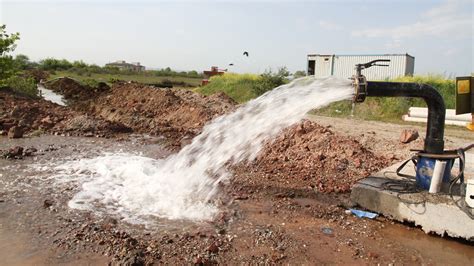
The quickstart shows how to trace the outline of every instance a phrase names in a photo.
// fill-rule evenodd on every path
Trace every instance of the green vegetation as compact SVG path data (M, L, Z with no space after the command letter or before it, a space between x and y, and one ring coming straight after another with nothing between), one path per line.
M29 66L41 71L49 73L50 79L61 77L70 77L86 84L102 82L111 83L115 81L133 81L142 83L153 84L167 83L181 85L199 86L203 75L194 70L190 71L182 71L180 72L172 70L168 67L160 70L148 70L140 72L121 70L119 68L107 66L101 67L94 64L88 64L82 61L75 61L71 62L65 59L46 58L36 63L30 63Z
M19 39L19 34L17 33L10 34L6 33L6 25L0 25L0 88L9 88L17 92L29 95L34 97L38 95L38 91L34 79L20 75L24 67L24 63L28 61L27 57L22 55L15 58L8 54L16 49L16 43Z
M293 78L296 78L294 79L306 76L306 71L300 70L298 71L297 71L293 74Z
M223 92L236 101L242 103L251 100L272 89L288 82L287 78L290 74L287 69L284 67L279 69L275 73L270 70L261 75L249 74L244 74L226 73L223 75L210 77L210 83L195 90L208 96L209 95L218 92Z
M28 95L28 96L32 96L34 97L38 95L38 91L35 80L30 77L14 76L4 80L3 83L5 86L10 88L17 92Z
M368 97L364 102L355 106L354 115L357 118L371 120L379 120L393 122L400 121L402 115L407 113L408 109L411 107L426 107L425 103L422 99L412 98ZM392 80L398 82L412 82L429 84L438 90L444 99L447 108L455 108L455 81L450 79L446 79L441 76L416 76L412 77L402 77ZM329 116L346 117L351 114L352 104L350 101L339 101L319 110L312 111L312 113Z
M137 75L149 77L173 77L196 78L194 79L202 78L203 75L194 70L190 71L176 71L172 70L168 67L160 70L148 70L140 72L121 70L116 67L107 66L101 67L94 64L88 64L82 61L77 61L69 62L68 60L64 59L47 58L38 62L35 66L39 69L50 72L54 74L57 71L63 71L80 76L86 76L90 77L94 74L104 74L125 76L128 75L137 76Z
M440 75L432 75L428 76L401 77L394 80L394 81L399 82L407 82L424 83L432 86L437 89L443 98L448 109L455 109L455 91L456 85L454 79L447 79ZM417 99L413 101L414 106L426 106L423 100Z
M113 74L107 73L91 73L87 75L81 75L75 72L65 71L56 71L51 73L49 79L52 79L60 77L69 77L77 80L84 83L89 83L93 80L97 82L105 82L110 84L114 81L134 81L142 83L153 84L159 83L163 82L167 80L172 82L179 83L184 82L193 86L199 86L201 82L201 78L197 78L174 76L161 76L149 75L145 72L141 73L132 73L134 74L124 73Z
M226 73L224 75L211 77L209 85L204 86L196 89L196 91L207 95L222 91L239 103L245 102L257 97L267 91L287 82L286 75L283 71L275 73L269 71L262 75ZM422 107L427 106L422 99L414 98L403 98L369 97L363 103L355 105L354 116L359 119L378 120L393 122L400 121L402 115L407 113L408 109L413 106ZM455 81L441 76L433 76L426 76L402 77L392 80L398 82L412 82L429 84L438 90L444 99L447 108L455 108ZM352 108L352 101L340 101L318 110L313 110L312 113L320 115L342 117L346 117L350 116Z
M206 95L210 95L219 92L223 92L236 101L240 103L245 102L254 98L258 96L255 91L254 86L262 80L261 76L253 74L243 74L227 73L220 76L214 76L210 78L210 82L206 85L196 89L196 91Z

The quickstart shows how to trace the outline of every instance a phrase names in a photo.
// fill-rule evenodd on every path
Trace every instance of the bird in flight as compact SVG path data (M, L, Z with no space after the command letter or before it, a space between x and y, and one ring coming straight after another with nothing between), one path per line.
M249 55L250 54L246 51L244 51L243 54L244 55L248 57Z

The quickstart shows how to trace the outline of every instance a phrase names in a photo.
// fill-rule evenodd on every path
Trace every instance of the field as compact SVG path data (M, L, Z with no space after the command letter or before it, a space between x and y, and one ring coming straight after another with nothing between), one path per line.
M201 82L200 78L177 77L165 76L159 76L147 75L147 73L133 74L113 74L93 73L85 75L80 75L76 73L67 71L57 71L50 75L49 79L52 79L60 77L70 77L79 81L87 83L93 81L110 83L114 80L135 81L141 83L153 84L160 83L166 80L173 82L184 82L192 86L199 86Z
M257 93L255 92L255 88L262 79L260 76L252 74L234 74L231 73L220 76L215 76L210 79L210 83L204 86L197 89L195 91L206 95L210 95L219 92L223 92L237 102L241 103L246 102L257 97Z

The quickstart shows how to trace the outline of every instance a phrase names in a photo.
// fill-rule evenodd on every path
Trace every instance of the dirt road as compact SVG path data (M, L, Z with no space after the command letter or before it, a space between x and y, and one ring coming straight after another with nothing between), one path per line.
M426 130L426 124L412 123L397 124L375 121L369 121L347 118L323 117L325 116L308 115L307 118L323 126L329 126L334 132L354 137L362 143L366 147L377 153L384 154L389 156L393 155L399 159L409 158L410 149L423 149L423 140ZM474 142L474 133L462 127L448 126L445 130L445 149L453 149L466 146ZM417 140L408 144L403 144L398 141L401 133L405 129L414 129L418 131L420 136Z

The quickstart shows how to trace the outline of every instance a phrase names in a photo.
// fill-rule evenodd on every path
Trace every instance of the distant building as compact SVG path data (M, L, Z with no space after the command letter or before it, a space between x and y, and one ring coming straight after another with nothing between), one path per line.
M126 61L122 60L118 60L118 61L106 64L105 66L108 67L115 67L121 70L126 71L131 71L138 72L143 71L145 70L145 66L143 66L138 62L127 63Z
M361 55L335 55L309 54L307 57L307 74L318 77L333 76L341 78L349 78L355 74L355 65L378 59L388 59L391 61L386 63L384 62L379 64L386 64L389 66L375 66L362 71L362 73L367 79L372 81L390 79L405 76L412 76L414 72L414 64L415 58L408 54L383 54Z

